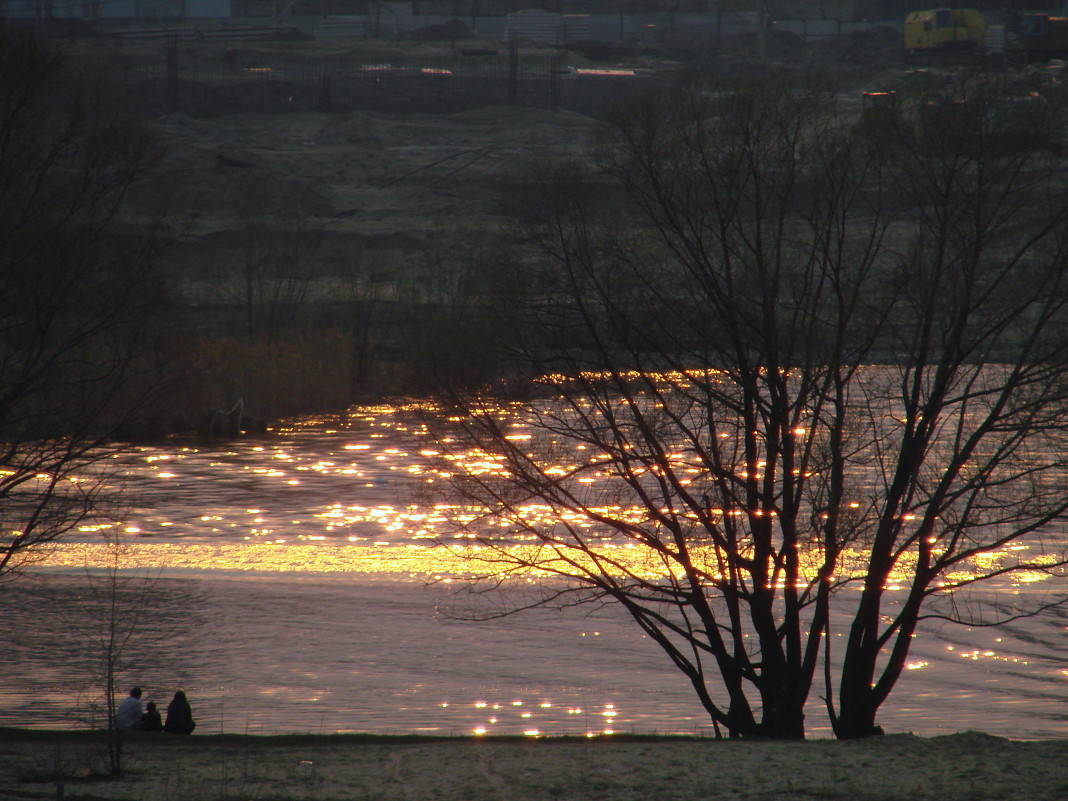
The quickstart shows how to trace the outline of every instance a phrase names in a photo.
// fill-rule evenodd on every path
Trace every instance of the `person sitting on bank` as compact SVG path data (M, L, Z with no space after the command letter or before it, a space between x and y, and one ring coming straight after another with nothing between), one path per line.
M136 729L141 721L142 713L141 699L142 693L141 688L135 686L130 691L129 695L121 702L115 715L116 727L121 730Z
M163 727L162 718L155 702L149 701L146 706L146 710L140 720L140 729L144 731L155 732L162 731Z
M166 721L162 729L166 733L188 735L192 733L196 725L193 719L190 705L187 700L186 695L183 691L177 691L173 699L168 706Z

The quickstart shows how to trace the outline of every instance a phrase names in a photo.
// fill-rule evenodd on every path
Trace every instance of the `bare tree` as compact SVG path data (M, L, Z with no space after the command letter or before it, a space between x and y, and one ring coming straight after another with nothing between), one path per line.
M223 285L244 310L246 330L249 341L274 342L286 327L292 324L305 306L309 288L322 271L320 257L321 237L308 229L308 201L299 188L288 189L280 206L269 205L263 198L262 187L243 186L237 200L239 235L234 268L219 275Z
M156 144L141 126L110 110L104 101L90 97L56 55L38 41L0 35L0 532L0 577L11 574L41 555L45 546L75 529L90 517L106 485L86 473L88 466L105 464L109 453L103 444L159 391L167 365L146 322L159 309L164 290L151 265L161 242L148 234L150 224L132 224L122 214L128 194L158 155Z
M98 659L100 683L103 691L103 727L106 732L106 762L108 771L114 776L122 773L126 732L120 727L117 715L120 691L119 681L126 671L131 660L131 646L143 648L146 643L158 640L162 635L150 631L147 618L151 607L151 599L156 590L158 576L126 572L124 567L128 560L127 548L120 540L112 538L107 541L107 566L88 573L89 603L89 636Z
M823 89L774 84L693 87L629 106L596 143L596 164L569 163L549 173L522 211L531 300L517 326L512 375L529 381L535 400L505 404L484 387L458 391L449 430L436 432L455 488L470 505L463 522L481 547L466 552L480 569L474 588L498 587L508 576L541 576L541 603L618 602L688 679L713 722L734 737L803 738L806 704L819 686L836 736L851 739L879 732L875 717L904 669L919 622L930 616L966 623L960 601L985 581L1025 571L1057 572L1064 563L1064 519L1068 503L1068 361L1065 164L1042 147L1005 148L991 111L1004 92L981 83L940 111L920 102L875 139ZM1003 619L1040 610L1005 611Z
M348 391L351 398L360 397L370 382L374 363L373 331L387 294L387 287L393 278L394 273L363 257L350 254L349 258L341 261L341 274L338 278L341 295L347 309L348 331L352 346L349 370L349 382Z

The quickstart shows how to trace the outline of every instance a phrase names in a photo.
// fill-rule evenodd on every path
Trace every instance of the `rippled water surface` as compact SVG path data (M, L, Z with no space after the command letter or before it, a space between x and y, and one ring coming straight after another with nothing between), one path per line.
M310 424L255 441L220 446L197 444L143 449L118 465L132 502L124 521L128 593L143 576L151 577L149 602L140 605L144 623L124 652L123 685L141 683L150 697L164 704L179 686L188 692L202 731L277 732L579 733L605 731L710 732L710 726L687 684L655 646L613 609L541 611L480 623L453 620L452 583L427 583L462 572L462 565L433 539L448 534L440 512L414 490L435 477L427 472L412 427L392 409L361 413L347 425ZM917 639L909 669L880 717L887 730L933 734L972 729L1021 738L1068 737L1068 616L1057 612L994 629L930 628ZM100 582L106 554L89 530L79 542L59 548L46 569L0 589L0 611L10 644L0 651L0 726L76 726L91 718L99 696L100 652L90 581ZM1055 590L1043 583L999 588L1002 596L1046 598ZM814 736L828 735L815 696L809 727Z

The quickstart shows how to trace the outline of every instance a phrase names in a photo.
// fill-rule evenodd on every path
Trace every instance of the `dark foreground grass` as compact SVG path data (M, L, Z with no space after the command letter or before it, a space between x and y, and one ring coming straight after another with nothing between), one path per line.
M377 801L715 801L1060 801L1068 800L1068 741L1020 742L972 732L931 738L895 734L863 741L749 742L662 736L445 738L408 735L386 736L359 734L260 736L222 734L186 737L144 734L126 738L123 776L107 777L101 772L103 739L100 733L0 729L0 798L93 801L273 801L373 799Z

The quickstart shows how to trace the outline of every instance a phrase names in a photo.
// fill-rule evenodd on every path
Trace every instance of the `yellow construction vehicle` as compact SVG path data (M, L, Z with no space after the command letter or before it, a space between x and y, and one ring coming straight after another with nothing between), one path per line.
M913 12L908 15L904 24L904 45L907 50L926 50L960 48L974 46L982 42L986 31L986 23L979 11L972 9L934 9Z

